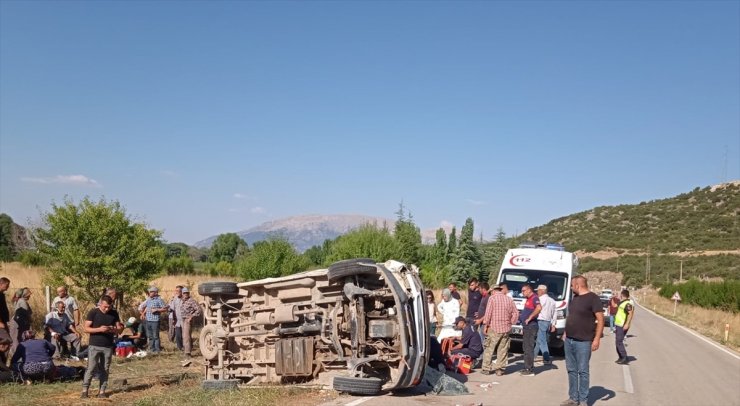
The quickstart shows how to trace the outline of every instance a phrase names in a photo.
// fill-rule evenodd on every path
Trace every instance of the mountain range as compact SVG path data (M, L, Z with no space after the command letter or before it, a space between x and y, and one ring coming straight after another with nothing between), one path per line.
M365 224L373 224L381 227L386 226L392 230L395 225L395 220L380 217L352 214L319 215L315 214L288 217L267 222L246 230L235 232L250 245L272 237L279 237L287 239L300 253L316 245L320 245L327 239L333 239ZM427 244L435 242L437 229L421 230L423 244ZM193 244L199 248L209 248L217 236L212 236ZM452 230L448 225L444 230L448 233Z

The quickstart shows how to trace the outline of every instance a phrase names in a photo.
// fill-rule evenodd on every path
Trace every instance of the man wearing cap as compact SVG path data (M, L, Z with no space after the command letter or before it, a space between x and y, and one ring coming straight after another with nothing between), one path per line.
M514 303L513 299L506 295L502 290L505 284L501 283L493 288L493 292L487 303L486 310L483 320L484 329L486 333L486 345L483 356L482 374L488 375L493 373L492 367L492 358L495 351L497 355L495 368L495 372L497 376L503 375L508 362L508 354L510 343L510 333L512 325L516 323L519 313Z
M556 331L556 303L547 293L547 285L540 284L537 288L537 293L540 303L542 309L537 317L538 331L534 353L535 358L540 350L542 353L544 365L551 364L550 355L548 345L548 333Z
M182 287L182 302L180 308L180 312L182 319L182 334L183 350L186 357L191 357L192 346L191 327L193 318L201 317L202 313L202 309L195 300L191 296L188 287Z
M139 310L142 315L142 320L145 321L145 329L147 338L150 340L150 351L155 354L161 352L159 335L160 329L160 314L168 312L168 307L158 294L158 288L153 286L148 289L149 298L139 306Z
M455 329L462 332L462 337L459 343L453 346L450 352L452 354L462 354L470 356L474 360L478 358L483 352L482 342L480 336L473 325L468 325L465 317L459 316L455 319Z
M130 329L131 333L130 335L124 335L121 339L121 341L131 341L137 349L146 349L147 340L144 323L139 322L135 317L131 317L126 321L125 326L126 328Z

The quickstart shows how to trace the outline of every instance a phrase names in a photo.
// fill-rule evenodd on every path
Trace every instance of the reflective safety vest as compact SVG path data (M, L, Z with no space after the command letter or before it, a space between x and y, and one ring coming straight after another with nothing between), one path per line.
M622 327L625 323L627 318L628 313L626 309L627 305L631 305L631 301L628 299L622 301L619 305L614 321L616 326Z

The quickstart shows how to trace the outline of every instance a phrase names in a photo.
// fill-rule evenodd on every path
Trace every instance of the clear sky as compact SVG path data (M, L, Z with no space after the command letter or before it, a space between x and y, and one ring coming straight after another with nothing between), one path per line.
M487 239L501 226L509 235L594 206L632 203L666 197L740 177L740 1L511 2L389 2L198 2L5 1L0 2L0 209L25 226L67 195L77 200L86 195L119 200L131 215L164 232L166 240L191 243L218 233L243 230L269 220L293 215L349 213L391 217L402 199L421 228L436 228L444 221L460 225L470 216Z

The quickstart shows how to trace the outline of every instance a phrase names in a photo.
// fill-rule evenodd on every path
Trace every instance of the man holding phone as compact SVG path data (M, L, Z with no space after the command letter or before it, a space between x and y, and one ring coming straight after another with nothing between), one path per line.
M116 310L112 309L113 300L110 296L104 295L100 300L97 307L91 310L88 314L84 323L83 330L89 334L88 366L83 379L82 398L87 398L90 385L93 376L96 371L100 381L100 386L98 398L107 398L105 391L107 385L109 368L114 349L114 337L123 331L123 325Z

